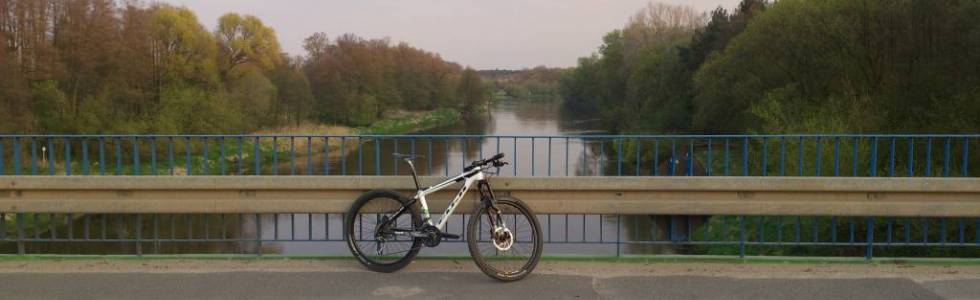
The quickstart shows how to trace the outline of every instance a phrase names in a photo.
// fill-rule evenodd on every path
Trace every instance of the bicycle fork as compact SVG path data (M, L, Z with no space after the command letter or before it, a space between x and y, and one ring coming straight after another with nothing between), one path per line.
M501 228L506 228L506 225L496 204L496 199L490 186L487 180L483 180L477 183L481 198L481 202L488 210L488 220L493 230L490 232L494 233Z

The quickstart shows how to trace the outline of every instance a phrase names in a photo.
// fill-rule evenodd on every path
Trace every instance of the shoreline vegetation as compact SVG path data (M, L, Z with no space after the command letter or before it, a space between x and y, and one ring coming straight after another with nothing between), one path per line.
M236 174L238 161L238 150L240 146L246 174L254 174L254 157L257 150L261 166L268 167L274 165L281 170L290 170L292 158L295 150L296 161L323 161L325 153L330 154L326 159L333 160L357 150L360 143L367 142L371 139L352 139L309 137L292 138L264 138L258 141L259 147L255 148L256 141L252 138L214 139L207 141L209 151L205 157L202 140L191 140L191 155L186 155L187 141L179 139L172 140L173 148L177 150L173 159L173 170L171 174L170 161L163 159L169 140L155 140L159 158L156 168L148 161L150 147L145 145L141 149L142 161L137 169L131 157L125 157L117 167L115 157L106 158L106 166L100 166L93 155L87 166L83 166L79 155L73 155L71 164L72 174L83 174L85 170L93 174L104 168L109 175L164 175L187 176L188 157L193 175ZM429 111L399 111L390 118L375 122L368 126L356 127L337 125L304 123L257 131L253 134L305 134L335 136L372 135L397 135L423 131L456 123L463 119L462 113L455 109L440 109ZM64 158L58 155L54 163L50 163L41 155L33 169L28 161L22 165L21 174L30 174L35 168L38 174L52 174L50 167L54 166L54 175L67 175ZM13 166L9 165L3 174L14 174ZM106 149L112 149L112 140L106 142ZM21 151L30 151L29 145L23 145ZM226 152L223 157L220 151L223 143ZM31 157L29 152L24 152L21 157ZM79 149L78 140L72 148ZM90 148L95 149L96 145L92 144ZM327 141L330 149L325 148Z
M456 109L441 109L430 111L400 111L391 118L377 121L368 126L360 127L353 127L338 125L318 125L306 124L298 126L287 126L268 131L262 131L256 133L295 134L353 135L397 135L423 131L453 124L462 120L462 114ZM361 143L367 142L367 140L350 139L343 141L335 138L329 140L329 151L324 150L324 140L320 138L308 139L299 138L290 140L284 139L278 144L276 149L289 149L290 146L295 147L297 158L309 159L312 150L312 160L317 161L323 161L325 152L330 154L326 159L333 160L357 150ZM271 141L263 141L263 152L270 156L273 151ZM278 164L280 169L289 169L291 161Z
M732 10L719 8L705 14L685 5L650 4L637 11L624 26L604 34L597 51L583 58L561 78L560 91L566 106L582 115L601 118L606 128L615 133L733 134L748 133L973 133L980 127L980 92L977 88L980 76L980 57L975 51L980 45L980 1L959 1L865 0L859 1L743 0Z
M498 69L477 71L490 93L491 102L512 100L517 101L549 101L560 100L559 83L565 70L561 68L549 68L542 66L529 69L513 70Z

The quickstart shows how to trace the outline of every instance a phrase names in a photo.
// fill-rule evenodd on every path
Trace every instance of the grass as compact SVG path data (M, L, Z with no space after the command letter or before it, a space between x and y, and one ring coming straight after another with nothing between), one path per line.
M367 135L393 135L404 134L421 131L433 128L452 124L460 120L462 116L458 110L450 108L443 109L427 112L408 114L409 115L379 121L368 126L353 129L356 134Z

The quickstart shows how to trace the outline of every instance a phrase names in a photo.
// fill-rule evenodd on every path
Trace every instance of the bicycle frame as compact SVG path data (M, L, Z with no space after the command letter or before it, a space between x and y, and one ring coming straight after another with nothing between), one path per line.
M421 210L421 214L426 225L434 226L440 231L444 231L449 218L452 214L469 189L476 183L480 184L481 196L481 200L486 201L493 201L493 195L488 183L486 181L486 177L483 166L474 166L466 168L462 174L450 178L440 183L430 187L424 188L420 185L414 168L414 164L410 160L406 160L410 167L413 179L417 188L415 195L407 205L401 207L398 211L394 213L393 217L382 225L382 227L395 220L419 200ZM426 200L426 196L446 188L463 180L463 185L455 197L449 204L438 223L433 224ZM408 229L394 228L393 231L397 234L409 234L413 236L418 235L417 228ZM498 218L491 218L490 223L495 227L503 225L503 221ZM493 202L489 204L493 207ZM486 188L485 194L483 188Z
M485 180L485 176L482 167L474 167L474 168L454 177L448 179L440 183L428 188L422 188L418 189L413 200L416 200L420 202L422 217L428 225L433 225L441 231L444 230L446 224L457 206L474 183ZM432 222L427 203L426 196L446 188L459 181L463 181L463 184L456 196L449 204L446 210L441 217L437 224L433 224Z

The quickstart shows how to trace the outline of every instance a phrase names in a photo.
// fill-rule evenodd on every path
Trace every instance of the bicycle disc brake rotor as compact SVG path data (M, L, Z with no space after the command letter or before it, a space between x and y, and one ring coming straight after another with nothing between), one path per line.
M513 235L509 229L501 227L497 227L499 228L494 229L493 235L491 239L494 246L500 251L506 251L510 249L514 243L514 239Z

